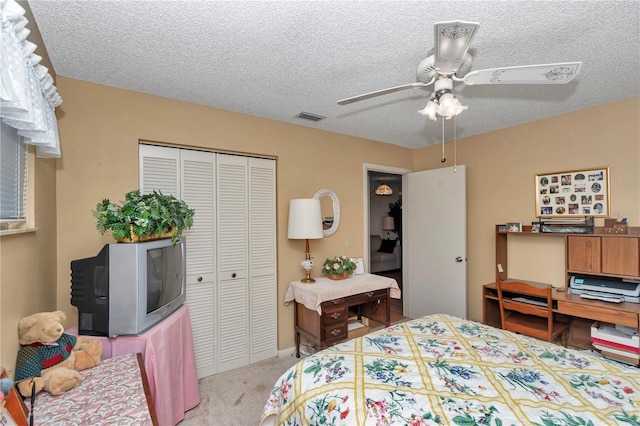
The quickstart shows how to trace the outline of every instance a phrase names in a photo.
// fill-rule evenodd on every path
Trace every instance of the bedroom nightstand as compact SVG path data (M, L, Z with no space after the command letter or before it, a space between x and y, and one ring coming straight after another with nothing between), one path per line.
M348 328L349 308L355 307L359 319L363 318L390 326L390 303L389 298L400 298L400 290L395 279L371 274L353 275L345 280L336 281L324 277L316 278L316 284L304 284L299 281L291 282L285 296L285 304L295 301L295 330L296 356L300 358L300 337L302 336L321 347L326 347L345 340L349 338Z

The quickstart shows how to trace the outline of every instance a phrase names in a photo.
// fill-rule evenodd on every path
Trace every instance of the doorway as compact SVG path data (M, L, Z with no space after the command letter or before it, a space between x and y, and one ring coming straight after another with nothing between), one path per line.
M411 172L411 170L379 165L365 164L365 189L364 187L366 212L364 234L367 271L379 275L387 276L396 280L402 290L403 284L402 248L402 175ZM391 315L392 323L403 318L403 298L399 299L391 299ZM386 185L390 188L382 195L376 194L376 189L381 185Z

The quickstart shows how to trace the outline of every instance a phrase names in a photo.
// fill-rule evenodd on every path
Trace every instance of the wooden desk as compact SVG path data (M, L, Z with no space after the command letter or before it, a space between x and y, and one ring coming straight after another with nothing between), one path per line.
M291 282L285 298L285 305L295 300L295 330L296 356L300 358L300 335L321 347L326 347L347 339L348 335L348 327L349 307L358 306L358 318L363 317L390 326L390 297L400 298L400 291L397 283L394 279L370 274L354 275L346 280L335 281L324 277L316 278L316 284L304 284L299 281Z
M571 318L577 318L623 325L635 328L640 327L640 304L627 302L616 303L585 299L577 295L554 289L553 294L554 305L553 309L554 313L565 315ZM495 283L483 285L483 323L496 327L501 329L501 319L497 292ZM584 330L572 334L583 337L576 337L572 342L575 346L586 349L591 349L589 334L584 338Z

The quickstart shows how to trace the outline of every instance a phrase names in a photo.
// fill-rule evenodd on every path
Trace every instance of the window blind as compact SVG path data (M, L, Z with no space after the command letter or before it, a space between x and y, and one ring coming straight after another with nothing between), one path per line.
M16 129L3 123L0 123L1 127L0 144L0 221L12 221L25 219L25 204L26 190L25 190L27 166L26 146L18 135Z

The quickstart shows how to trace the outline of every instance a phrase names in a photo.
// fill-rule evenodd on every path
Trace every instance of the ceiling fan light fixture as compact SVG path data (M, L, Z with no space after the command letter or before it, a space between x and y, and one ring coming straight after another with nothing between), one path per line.
M446 94L441 97L440 102L440 106L438 109L438 114L446 118L444 119L449 119L460 114L460 113L465 110L469 108L461 104L458 99L451 94Z
M417 112L432 121L437 121L438 115L448 120L468 109L453 94L454 82L471 86L475 85L540 84L565 84L572 80L581 70L582 62L570 62L491 68L471 71L473 56L469 51L471 43L480 27L480 23L461 21L447 21L434 23L434 47L428 51L428 56L419 63L416 72L416 82L387 88L340 100L337 104L342 105L411 88L424 88L433 84L433 92L426 106Z
M453 115L455 116L459 115L462 111L464 111L468 109L468 106L462 105L457 98L454 98L455 101L453 106L452 107L453 111Z
M460 113L469 108L461 104L460 102L449 90L445 89L431 99L428 102L424 109L417 111L421 114L425 116L430 120L435 121L437 120L437 115L444 117L445 119L449 119L460 114Z
M444 93L439 99L440 107L443 109L448 110L452 107L454 102L454 98L452 94L450 93Z
M436 114L439 106L435 98L430 100L429 100L424 109L417 111L421 114L425 116L430 120L435 121L437 120Z

